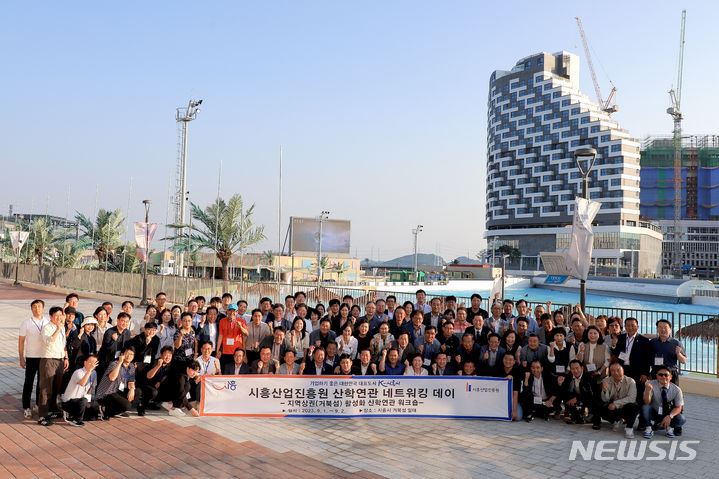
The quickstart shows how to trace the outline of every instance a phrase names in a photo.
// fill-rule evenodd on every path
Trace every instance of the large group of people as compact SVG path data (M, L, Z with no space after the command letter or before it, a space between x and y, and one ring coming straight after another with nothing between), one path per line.
M492 298L489 312L483 309L481 295L473 294L469 305L459 304L454 296L428 298L423 290L416 291L416 300L399 304L394 294L359 306L351 295L310 306L303 291L286 297L282 304L263 297L253 310L244 299L236 300L228 293L209 299L192 295L184 305L169 305L165 292L157 294L153 303L137 315L132 301L124 301L114 318L112 302L105 302L89 316L79 310L79 295L68 294L64 306L51 306L45 314L45 303L38 299L30 303L31 315L20 326L19 357L26 376L21 400L25 418L32 418L31 395L37 377L36 405L39 425L48 426L58 417L77 427L88 421L127 416L134 407L140 417L148 410L166 409L171 416L198 415L202 375L278 374L285 375L490 376L512 378L512 420L557 419L573 424L590 424L600 430L603 419L631 438L638 419L638 430L646 439L662 428L667 437L682 435L684 402L679 383L679 365L687 360L682 344L672 336L672 323L659 318L652 339L638 333L638 319L588 315L578 307L553 309L550 301L531 310L527 301Z

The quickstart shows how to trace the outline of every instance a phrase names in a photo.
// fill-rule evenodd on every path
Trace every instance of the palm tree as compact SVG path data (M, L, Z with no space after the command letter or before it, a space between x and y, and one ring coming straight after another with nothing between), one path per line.
M190 235L188 230L185 236L180 236L171 248L180 255L186 254L193 268L193 271L196 271L197 264L199 260L199 252L205 246L200 242L198 241Z
M90 247L90 240L86 238L81 238L77 240L73 239L70 241L66 241L59 245L59 250L54 259L54 264L59 267L64 268L74 268L83 251Z
M30 229L30 233L28 241L31 246L34 255L39 265L43 265L46 253L51 252L57 253L62 244L72 237L72 231L68 229L62 229L56 228L45 218L37 218L32 223Z
M122 237L124 234L124 217L120 209L112 211L100 209L94 222L82 214L77 212L76 219L81 230L81 236L90 239L94 250L101 268L107 268L107 265L110 261L110 257L116 248L122 244Z
M189 229L187 235L193 243L198 243L202 248L214 251L221 264L222 280L228 280L228 265L232 255L264 239L264 226L254 226L252 220L255 204L244 211L243 200L239 194L235 194L226 202L220 198L212 204L206 207L204 211L194 203L190 202L191 215L194 221L192 225L175 224L167 225L176 230ZM166 239L173 240L181 240L187 236L179 231L178 235Z

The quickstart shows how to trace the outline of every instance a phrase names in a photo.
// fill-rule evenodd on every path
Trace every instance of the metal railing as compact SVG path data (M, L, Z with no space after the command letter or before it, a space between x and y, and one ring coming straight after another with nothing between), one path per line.
M278 288L275 282L241 282L154 275L148 275L148 291L151 297L159 291L165 292L170 303L185 303L190 294L205 296L207 300L224 292L232 293L235 300L244 299L254 309L262 297L268 297L275 302L283 303L286 296L302 291L306 293L308 305L315 306L321 302L327 310L329 300L349 295L353 297L354 303L364 308L368 301L393 295L397 298L397 306L401 307L405 301L416 302L415 292L400 292L372 289L368 287L342 287L309 283L289 285L281 283ZM716 317L708 314L677 313L668 311L602 306L587 306L585 313L595 317L599 315L618 316L624 320L630 316L638 319L640 334L655 334L657 320L664 319L671 321L676 337L682 341L688 357L687 364L681 366L682 371L719 375L718 340L681 338L680 328ZM21 264L18 273L19 281L55 286L76 291L90 291L137 299L140 295L143 275L135 273L118 273L93 270L71 269ZM14 279L15 264L3 262L0 266L0 278ZM552 304L552 310L563 309L568 320L573 308L572 304ZM532 312L537 305L545 305L544 301L526 297L514 299L525 299ZM471 306L471 296L456 296L457 305ZM427 303L434 297L441 298L443 311L446 295L433 295L430 290L427 295ZM490 298L483 298L480 306L490 312Z

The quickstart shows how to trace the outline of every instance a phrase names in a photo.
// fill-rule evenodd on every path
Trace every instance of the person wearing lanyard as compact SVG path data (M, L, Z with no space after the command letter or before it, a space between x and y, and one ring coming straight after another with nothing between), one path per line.
M176 331L174 337L175 356L178 360L185 361L193 361L197 354L197 345L195 336L195 332L192 328L192 315L188 312L183 312L180 319L181 328Z
M682 344L676 339L671 337L672 325L667 319L661 319L656 323L657 333L657 337L653 338L649 341L649 351L653 354L650 358L651 363L654 367L661 366L667 367L671 373L671 382L677 385L679 384L678 375L678 363L686 364L687 359Z
M209 342L202 344L201 351L201 356L198 357L197 360L201 367L200 371L200 375L217 375L221 374L221 370L219 360L213 357L212 356L212 346Z
M544 374L541 360L535 359L530 364L530 371L526 371L523 385L522 398L522 407L525 421L531 422L536 415L548 421L551 411L559 404L556 401L557 397L554 393L554 381Z
M286 348L284 342L286 333L283 327L278 326L271 335L264 338L259 347L260 349L267 347L271 349L271 353L272 359L280 363L283 359Z
M682 430L685 420L681 413L684 405L682 391L677 385L671 382L672 371L666 366L662 365L654 369L655 380L647 381L644 392L639 423L639 429L644 428L644 438L650 439L653 435L652 422L655 428L665 428L665 434L667 438L673 438L682 434Z
M96 356L93 354L86 357L84 361L84 366L76 370L73 374L62 398L62 404L66 422L74 426L84 426L83 421L88 404L91 402L93 389L97 382L97 376L95 371L98 361ZM83 322L88 321L86 318Z
M38 408L40 419L37 424L48 426L52 424L52 418L60 417L57 407L56 400L58 394L57 387L60 383L64 371L68 369L69 364L66 347L64 324L65 315L62 308L54 306L49 310L50 320L42 329L41 337L43 345L39 367L39 373L40 377L38 399Z
M221 365L223 369L232 364L235 350L244 348L244 337L248 335L247 325L244 319L239 315L238 304L232 303L227 306L227 316L222 318L219 323L219 330L217 342L217 350Z
M37 375L36 400L36 404L38 401L39 387L39 367L42 350L42 341L41 337L42 329L49 321L49 318L43 314L44 310L44 303L41 299L36 299L30 304L32 316L21 323L20 328L18 346L19 359L21 367L25 370L22 397L22 405L24 413L24 417L28 419L32 417L31 404L31 397L34 383Z
M218 313L217 309L215 307L209 306L197 330L197 336L199 344L203 344L207 342L211 343L213 355L217 349L219 334L219 330L217 321Z
M133 401L140 398L138 394L136 398L135 379L135 365L133 361L135 354L135 350L130 346L126 346L115 361L112 362L107 369L97 389L97 396L101 409L102 419L106 420L112 417L120 417L124 418L129 417L127 411L131 409Z

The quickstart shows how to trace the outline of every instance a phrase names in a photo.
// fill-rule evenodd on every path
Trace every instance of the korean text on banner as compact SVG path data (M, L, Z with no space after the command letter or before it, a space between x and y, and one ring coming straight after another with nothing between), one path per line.
M209 416L320 417L451 417L511 420L512 381L505 378L466 377L342 376L296 376L252 375L248 376L203 376L201 414Z
M568 272L573 277L586 280L589 272L593 247L593 241L594 237L592 227L592 222L596 216L601 206L601 203L577 197L575 201L574 214L571 240L566 257L566 264Z

